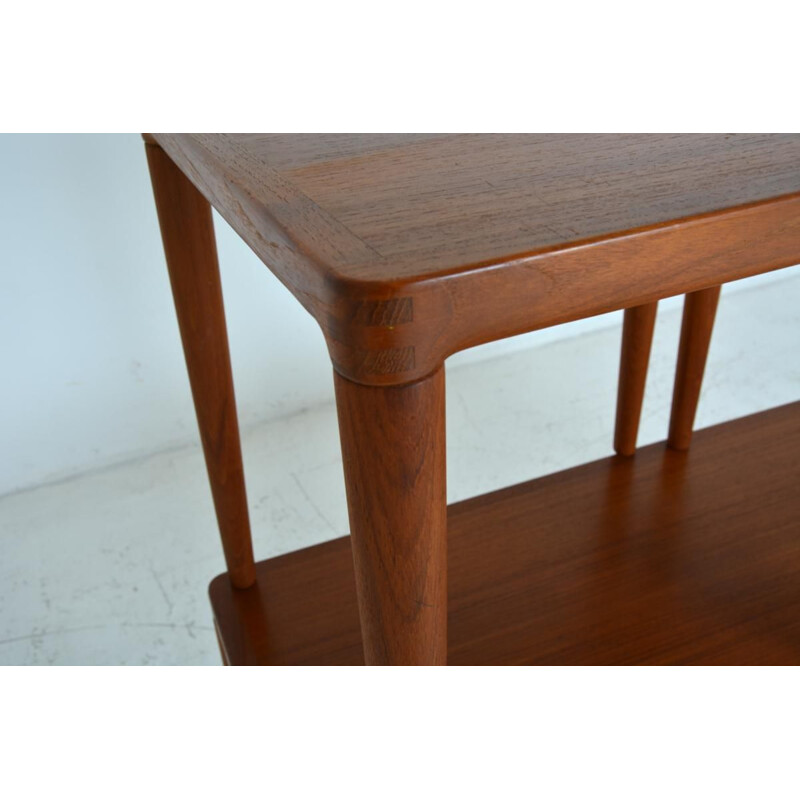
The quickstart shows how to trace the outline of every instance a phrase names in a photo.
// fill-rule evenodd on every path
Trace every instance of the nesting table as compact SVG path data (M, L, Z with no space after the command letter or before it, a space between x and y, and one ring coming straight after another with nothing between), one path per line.
M227 566L209 590L223 657L230 664L385 664L800 663L800 403L691 434L719 289L723 283L800 263L800 136L792 134L499 135L495 134L146 134L145 141L171 283ZM252 548L211 206L227 221L317 321L327 344L333 368L350 522L350 536L256 564ZM451 506L446 504L445 358L466 347L618 309L625 311L615 447L619 455ZM634 450L657 300L687 294L668 442Z

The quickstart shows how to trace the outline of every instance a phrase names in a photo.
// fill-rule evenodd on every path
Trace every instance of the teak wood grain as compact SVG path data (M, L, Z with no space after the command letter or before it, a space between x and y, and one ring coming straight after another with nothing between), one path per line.
M800 664L800 492L800 403L793 404L696 432L691 451L675 451L660 443L639 449L633 457L615 456L449 506L449 664ZM213 581L209 592L226 654L231 664L357 664L363 661L350 543L346 537L259 563L257 584L247 591L233 591L224 575Z
M689 441L720 284L800 262L800 135L300 135L155 134L146 138L165 248L230 578L213 582L212 599L225 662L410 664L471 663L708 663L718 660L798 662L796 635L797 589L783 568L800 567L797 545L797 406L700 434L700 455L677 451ZM621 358L616 449L630 454L635 446L657 300L687 292L668 451L651 447L629 459L616 457L446 509L443 359L464 347L616 309L627 308ZM334 369L352 538L253 566L221 291L208 202L214 206L316 319L325 335ZM758 650L772 632L782 637Z
M157 145L146 143L146 150L169 274L211 490L230 579L236 587L245 588L255 581L254 562L237 417L221 285L210 205Z
M657 309L657 301L625 310L623 324L619 374L614 444L615 451L621 455L631 455L635 451L645 387Z
M796 263L800 249L800 134L496 135L391 135L153 134L158 143L317 320L323 330L336 371L353 381L375 385L409 383L436 371L445 357L463 348L542 327L700 289Z
M335 385L360 615L367 664L383 665L445 665L447 650L447 538L444 368L429 377L409 385L393 387L371 387L354 383L335 374Z
M690 446L694 421L699 400L721 287L717 286L685 295L684 305L668 437L668 445L674 449L685 450Z

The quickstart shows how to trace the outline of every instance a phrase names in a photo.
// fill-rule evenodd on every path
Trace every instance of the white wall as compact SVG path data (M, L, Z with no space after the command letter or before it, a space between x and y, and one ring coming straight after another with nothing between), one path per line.
M197 435L141 141L138 135L1 135L0 140L0 495L197 440ZM333 399L330 365L318 326L218 216L217 232L241 425L248 426ZM448 367L619 322L618 313L477 348L450 359Z

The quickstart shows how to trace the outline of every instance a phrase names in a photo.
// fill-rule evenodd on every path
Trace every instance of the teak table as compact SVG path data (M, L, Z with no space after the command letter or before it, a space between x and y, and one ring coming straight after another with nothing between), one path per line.
M800 262L800 135L395 135L147 134L145 140L169 271L228 572L211 582L211 598L224 661L234 664L800 663L800 403L698 432L688 449L720 284ZM224 316L210 206L217 210L321 325L333 365L351 530L350 537L254 564ZM626 309L614 457L446 507L444 359L466 347L617 309ZM669 441L633 453L657 300L686 292Z

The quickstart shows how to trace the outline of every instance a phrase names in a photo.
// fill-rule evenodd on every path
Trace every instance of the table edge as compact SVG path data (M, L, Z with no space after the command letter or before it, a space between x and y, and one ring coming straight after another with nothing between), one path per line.
M195 186L317 321L326 339L334 367L344 378L370 385L402 384L420 380L436 370L444 359L462 349L536 329L639 304L792 265L800 261L800 191L735 206L443 270L433 275L405 276L395 279L369 277L370 266L386 260L276 172L270 185L251 185L244 165L236 176L228 173L200 134L145 134L148 146L161 146ZM665 277L653 272L655 263L674 265ZM361 278L346 271L357 265Z

